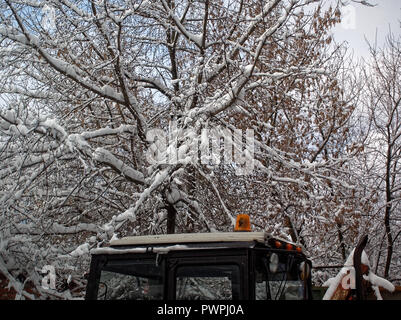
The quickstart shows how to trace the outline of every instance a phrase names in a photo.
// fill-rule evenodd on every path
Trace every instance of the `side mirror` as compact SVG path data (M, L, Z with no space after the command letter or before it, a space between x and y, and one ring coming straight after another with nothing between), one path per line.
M276 273L278 268L279 262L279 258L277 254L276 253L272 253L269 260L269 271L272 273Z
M303 281L309 278L311 273L311 269L309 264L304 261L300 264L299 268L300 276L300 277Z

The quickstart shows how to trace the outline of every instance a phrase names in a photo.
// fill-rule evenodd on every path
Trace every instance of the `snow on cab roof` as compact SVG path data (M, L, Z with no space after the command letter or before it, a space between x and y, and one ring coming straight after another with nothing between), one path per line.
M217 242L226 242L249 241L255 241L264 243L268 235L264 232L215 232L213 233L192 233L172 234L137 236L132 236L110 241L110 246L123 246L130 245L134 246L136 245L161 244L184 243L194 243Z

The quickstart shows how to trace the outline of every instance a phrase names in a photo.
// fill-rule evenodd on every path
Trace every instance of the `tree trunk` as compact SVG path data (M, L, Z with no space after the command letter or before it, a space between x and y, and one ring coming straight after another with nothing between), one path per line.
M391 182L391 160L392 154L390 140L387 152L386 175L386 201L385 214L384 219L385 231L387 238L387 254L384 274L384 278L388 278L393 251L393 242L391 232L390 221L390 217L392 206L392 202L391 204L392 199ZM388 139L390 139L390 134L388 134Z
M366 300L367 298L367 289L364 284L363 278L363 274L362 265L361 259L363 251L367 243L368 237L368 235L364 235L361 239L356 247L354 251L353 262L354 267L355 271L355 281L357 300Z
M339 241L340 245L342 258L345 263L346 260L346 249L345 247L343 234L341 230L341 224L337 222L336 224L337 228Z
M167 208L167 234L173 234L175 233L175 229L176 213L177 213L175 208L174 205L170 204L169 204Z

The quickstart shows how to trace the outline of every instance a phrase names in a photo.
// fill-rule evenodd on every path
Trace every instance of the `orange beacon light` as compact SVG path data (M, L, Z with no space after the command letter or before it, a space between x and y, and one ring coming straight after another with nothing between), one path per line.
M235 231L243 231L250 232L251 230L250 218L249 215L245 214L239 214L236 219L236 224L234 230Z

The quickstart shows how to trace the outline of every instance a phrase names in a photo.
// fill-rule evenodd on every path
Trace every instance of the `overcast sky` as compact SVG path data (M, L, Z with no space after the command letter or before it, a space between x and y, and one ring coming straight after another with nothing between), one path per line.
M368 0L371 4L378 4L374 7L368 7L353 3L343 11L343 22L334 29L334 37L337 42L347 41L349 45L354 51L355 55L364 57L368 57L368 47L365 38L370 42L374 43L377 30L377 42L380 47L383 43L386 35L391 27L391 31L397 36L401 35L400 20L401 22L401 0Z

